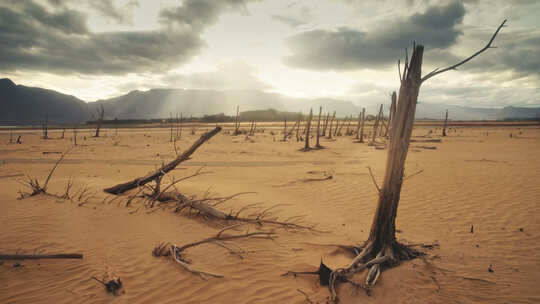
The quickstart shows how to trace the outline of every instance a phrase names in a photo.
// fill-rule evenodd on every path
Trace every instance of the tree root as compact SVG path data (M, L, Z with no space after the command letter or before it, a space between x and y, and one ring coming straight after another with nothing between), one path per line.
M344 281L352 283L358 287L362 287L369 294L371 289L378 280L384 267L395 267L403 260L410 260L425 254L416 250L409 246L394 241L393 243L389 244L378 250L375 249L373 241L366 243L360 252L347 267L333 270L330 275L329 286L332 301L337 302L338 299L335 287L337 281ZM363 287L361 284L354 283L350 280L350 276L365 269L367 269L367 272Z

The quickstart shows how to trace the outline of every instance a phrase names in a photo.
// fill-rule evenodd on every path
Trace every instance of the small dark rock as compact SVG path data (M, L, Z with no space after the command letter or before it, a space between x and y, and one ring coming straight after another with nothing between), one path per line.
M13 267L22 267L23 265L19 263L15 263L14 265L13 263Z
M519 228L519 231L524 232L524 228Z
M488 272L489 272L493 273L494 271L493 266L491 263L490 266L488 268Z

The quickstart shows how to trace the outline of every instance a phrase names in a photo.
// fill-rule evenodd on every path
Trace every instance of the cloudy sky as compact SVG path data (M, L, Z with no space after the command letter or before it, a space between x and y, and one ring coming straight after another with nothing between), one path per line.
M117 96L136 89L143 90L166 87L227 90L252 89L306 98L330 97L353 101L360 105L386 101L390 92L398 88L397 60L405 56L405 48L410 47L413 40L425 45L423 72L456 63L483 47L499 24L505 19L509 21L494 43L498 48L489 50L458 70L446 73L429 80L422 87L419 99L425 102L488 107L540 105L540 0L478 0L456 1L402 0L89 0L0 0L0 78L8 77L20 84L43 87L74 95L86 101Z

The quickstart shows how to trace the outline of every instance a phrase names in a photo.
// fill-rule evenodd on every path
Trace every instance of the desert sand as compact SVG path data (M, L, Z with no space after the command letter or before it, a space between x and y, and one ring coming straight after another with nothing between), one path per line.
M166 128L138 128L104 129L100 138L92 138L93 130L79 130L78 142L57 169L49 184L49 193L61 193L69 179L73 178L73 192L88 186L93 197L83 203L39 195L22 200L17 199L27 175L43 181L60 155L46 152L62 152L73 146L69 129L64 140L59 138L62 130L50 130L50 140L40 139L41 130L16 130L16 135L22 134L23 144L8 144L9 131L0 132L0 253L83 253L85 258L78 260L45 260L3 261L0 267L0 303L310 303L326 303L330 292L312 275L280 276L289 270L314 271L322 260L332 268L345 266L353 257L328 244L360 244L367 238L377 202L377 192L366 167L371 167L378 184L382 181L387 150L356 143L351 137L343 136L331 141L323 139L321 143L327 149L301 152L302 142L281 142L281 127L274 125L275 136L270 134L271 127L246 139L245 135L235 136L222 132L200 147L191 159L166 176L163 183L192 174L201 167L207 173L179 183L177 189L187 196L226 196L241 192L256 192L237 197L219 206L225 212L257 202L263 208L274 206L273 213L281 218L304 215L303 224L316 226L321 232L279 228L271 225L244 225L235 232L274 230L276 239L241 239L233 242L245 251L241 256L231 254L224 248L209 244L188 249L185 254L197 268L220 274L225 277L204 279L185 270L169 258L151 256L152 249L162 241L181 245L212 236L228 223L164 209L147 209L137 200L125 208L127 194L113 201L102 189L146 174L176 156ZM369 296L349 284L338 285L341 303L540 303L540 200L540 128L536 126L479 126L458 127L439 143L411 143L406 165L406 176L422 171L404 182L397 220L398 240L408 243L439 244L435 249L423 249L426 258L403 262L400 266L385 270ZM123 292L116 297L91 277L102 277L105 272L122 278ZM195 135L185 130L177 144L179 151L188 148L208 126L199 126ZM433 130L432 137L439 138L440 130L432 126L420 126L413 133L418 136ZM417 146L433 146L437 149L424 149Z

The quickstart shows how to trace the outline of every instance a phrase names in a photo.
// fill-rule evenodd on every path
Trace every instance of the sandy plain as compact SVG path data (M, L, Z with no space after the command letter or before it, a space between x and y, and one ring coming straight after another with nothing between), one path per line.
M387 150L353 142L353 138L343 136L331 141L322 139L323 150L300 152L303 142L281 142L281 127L264 126L265 131L248 138L221 133L202 146L190 159L168 175L163 182L191 174L203 166L208 173L180 183L177 188L187 196L225 196L248 191L257 193L240 196L219 206L224 211L236 210L248 204L259 203L262 209L278 205L272 212L281 218L305 214L304 224L314 224L325 233L286 229L269 225L241 227L238 231L275 230L276 240L248 239L235 241L246 253L239 257L218 246L205 245L189 249L186 254L198 268L221 274L224 278L203 279L186 271L170 259L152 257L152 249L161 242L184 244L211 236L228 223L162 210L153 211L134 201L131 207L124 207L127 195L108 203L112 198L101 189L141 176L175 157L167 128L137 128L105 129L101 138L91 138L92 130L78 130L78 144L65 158L52 177L48 192L61 193L70 177L74 182L74 192L87 186L94 196L84 204L42 195L20 200L18 190L25 190L21 183L27 175L43 180L59 156L51 152L61 152L73 146L71 130L60 140L61 130L51 130L49 140L40 139L41 130L16 130L16 135L22 134L23 144L7 144L9 131L0 131L0 253L42 253L79 252L85 254L82 260L1 261L0 270L0 303L309 303L303 291L313 303L326 303L330 292L312 276L280 276L288 270L309 271L317 268L321 259L332 268L345 266L352 258L328 244L360 244L367 238L377 201L377 193L366 167L371 167L378 184L382 182ZM404 181L397 220L398 240L411 243L437 243L440 247L426 251L426 260L417 259L385 271L369 296L347 284L338 285L342 303L540 303L540 130L539 126L481 125L459 127L438 143L411 143L405 174L422 173ZM111 273L121 278L125 291L117 297L110 294L91 277ZM179 151L189 147L208 126L199 126L194 136L186 129L177 143ZM432 137L439 138L440 130L432 126L418 126L413 135L422 136L433 130ZM417 146L433 146L437 149L424 149Z

